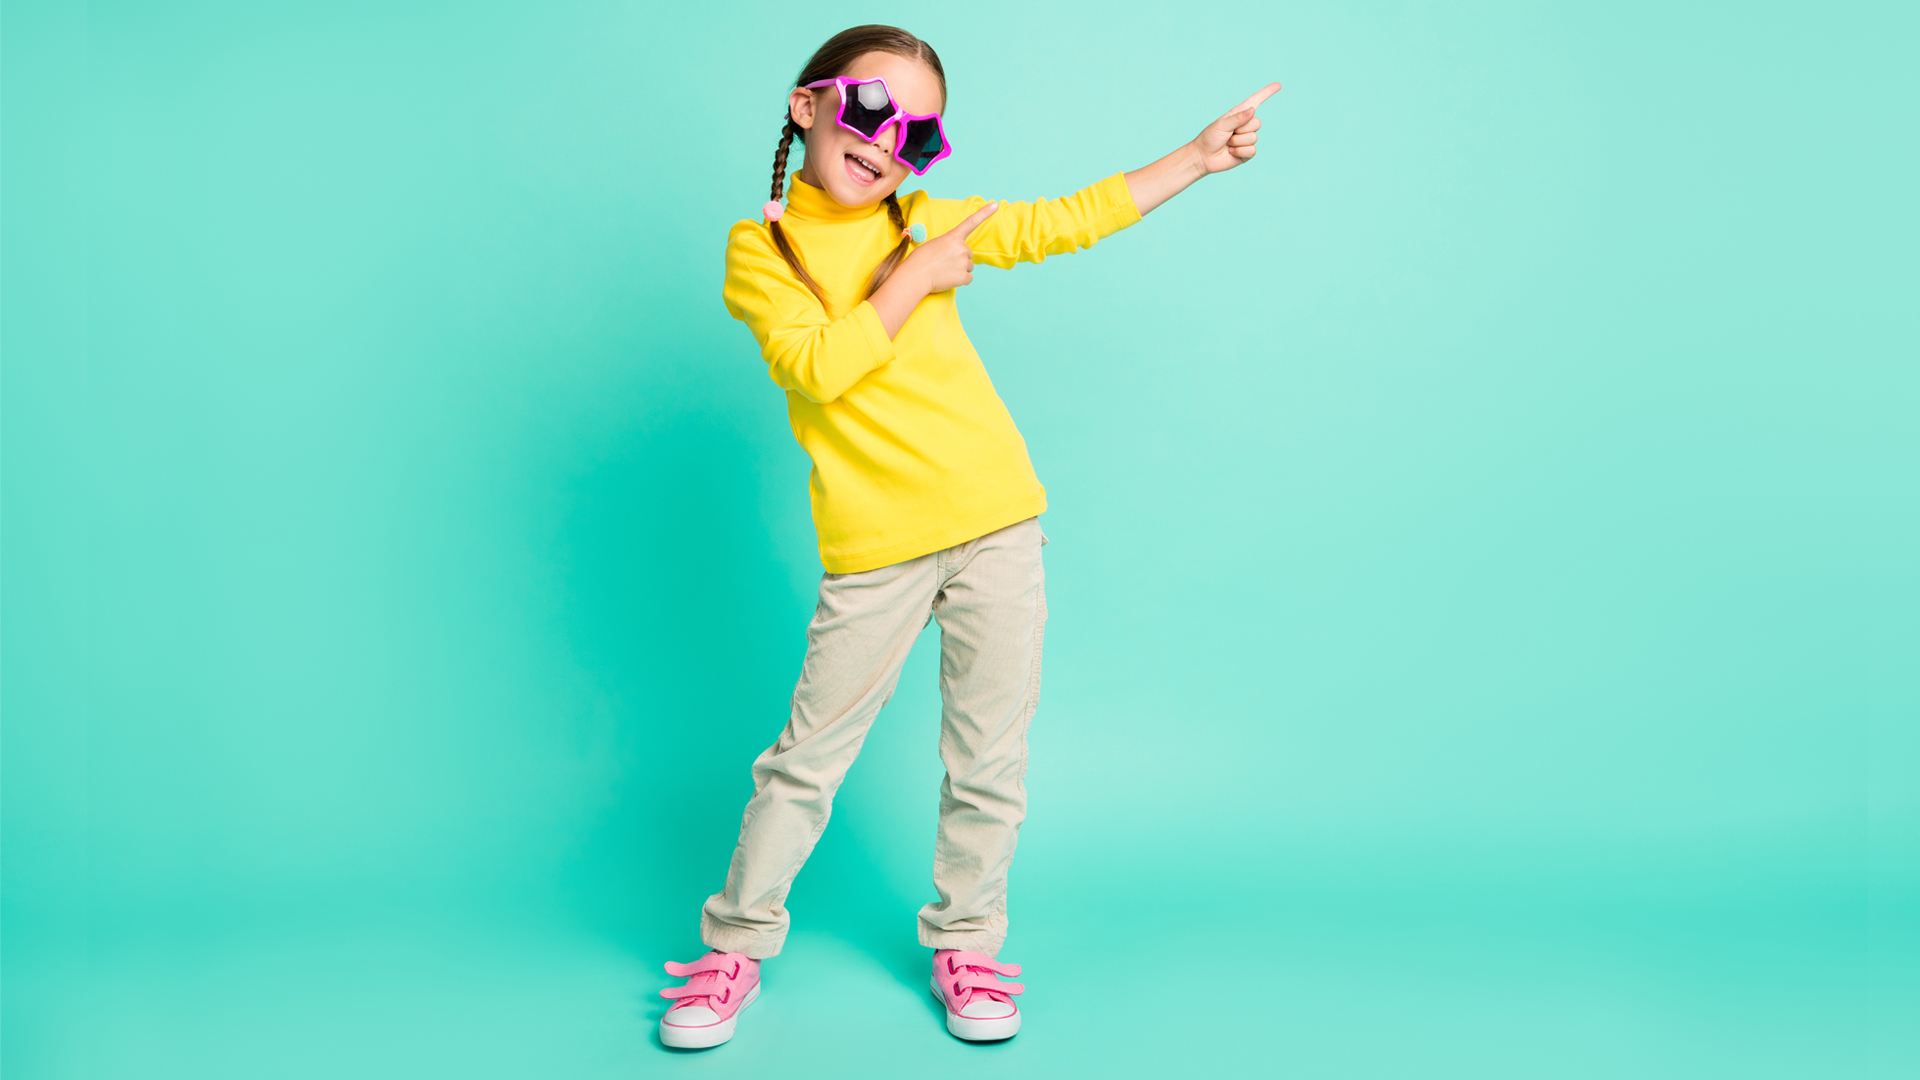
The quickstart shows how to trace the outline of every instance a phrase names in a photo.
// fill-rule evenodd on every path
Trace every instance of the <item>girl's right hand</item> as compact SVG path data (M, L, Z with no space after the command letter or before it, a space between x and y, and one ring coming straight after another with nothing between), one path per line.
M939 293L971 283L974 263L966 238L1000 207L995 203L988 203L951 230L920 245L906 258L901 269L925 284L928 294Z

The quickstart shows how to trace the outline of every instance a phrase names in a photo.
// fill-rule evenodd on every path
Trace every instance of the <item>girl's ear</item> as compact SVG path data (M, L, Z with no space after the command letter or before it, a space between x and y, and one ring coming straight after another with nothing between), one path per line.
M810 130L813 125L815 117L813 92L802 88L795 88L791 93L789 99L789 112L795 124L803 130Z

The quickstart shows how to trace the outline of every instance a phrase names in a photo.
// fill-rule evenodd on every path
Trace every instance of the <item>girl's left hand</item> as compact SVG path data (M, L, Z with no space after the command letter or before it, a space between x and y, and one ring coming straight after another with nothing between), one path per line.
M1206 175L1221 172L1241 164L1255 156L1257 137L1260 121L1255 115L1256 107L1282 88L1278 82L1268 85L1203 130L1191 144Z

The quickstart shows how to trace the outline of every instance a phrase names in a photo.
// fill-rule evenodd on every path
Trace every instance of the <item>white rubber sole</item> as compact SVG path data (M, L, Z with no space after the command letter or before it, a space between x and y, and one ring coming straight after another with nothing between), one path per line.
M730 1040L734 1036L739 1015L756 1001L760 991L760 984L756 983L750 991L738 1010L731 1016L713 1024L695 1027L669 1024L664 1015L659 1026L659 1037L663 1046L680 1049L702 1049L720 1045Z
M930 980L930 989L936 999L941 1003L946 1014L947 1027L951 1035L966 1041L999 1041L1013 1037L1019 1031L1022 1014L1017 1010L1009 1016L1000 1018L972 1018L959 1015L952 1011L940 989L937 980Z

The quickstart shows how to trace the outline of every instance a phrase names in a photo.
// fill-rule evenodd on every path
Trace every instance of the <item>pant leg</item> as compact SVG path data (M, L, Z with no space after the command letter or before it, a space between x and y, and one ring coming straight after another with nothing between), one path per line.
M918 936L923 945L997 954L1007 934L1007 879L1026 805L1027 730L1037 704L1046 609L1041 549L1044 537L1034 518L941 553L943 580L933 611L941 626L943 711L940 752L948 773L943 783L934 868L937 901L921 909Z
M744 811L740 835L723 890L706 900L701 921L702 939L710 947L763 959L779 953L790 925L784 902L793 881L826 825L834 796L878 712L892 694L904 660L927 621L937 585L936 556L930 555L871 571L822 577L817 608L808 630L808 650L793 698L789 722L778 740L753 762L754 792Z

